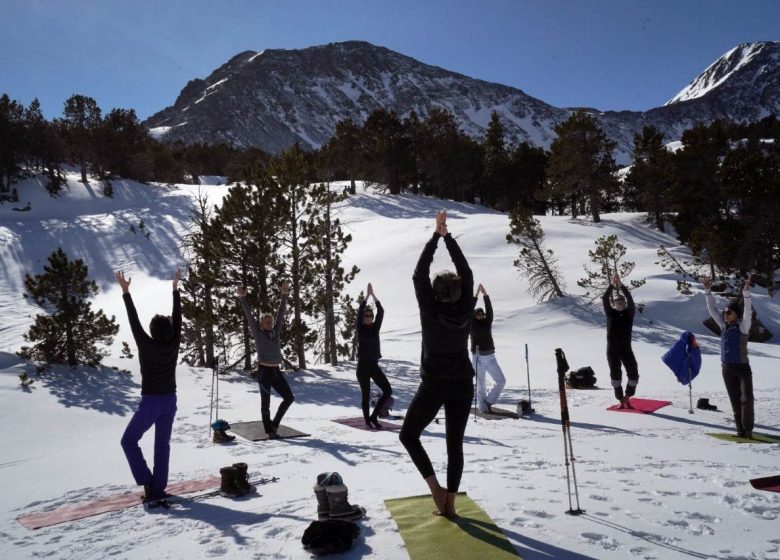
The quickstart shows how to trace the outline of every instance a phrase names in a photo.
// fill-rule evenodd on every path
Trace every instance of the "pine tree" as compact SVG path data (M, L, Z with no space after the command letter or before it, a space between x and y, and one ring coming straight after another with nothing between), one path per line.
M622 260L626 253L626 247L619 242L616 235L600 236L595 242L596 248L588 252L591 262L598 268L590 269L585 265L586 277L576 283L581 287L586 288L586 297L599 297L610 285L614 275L619 275L622 283L631 289L635 289L644 285L645 279L625 281L636 266L634 262Z
M101 121L101 111L94 98L76 94L66 100L63 112L63 121L65 122L71 149L81 168L81 179L83 183L87 184L87 160L94 155L94 139Z
M518 206L510 215L510 232L506 238L508 243L514 243L521 247L519 257L513 263L529 281L529 293L541 301L564 296L563 288L565 287L562 277L557 267L557 261L552 250L544 248L544 233L540 223L531 213Z
M22 104L10 99L6 93L0 96L0 193L4 193L10 190L12 180L16 176L18 164L20 160L23 143L23 120L24 108Z
M558 136L552 143L547 168L547 175L551 196L561 207L570 206L572 216L576 218L579 214L589 212L594 222L599 222L602 209L617 191L616 166L612 153L615 145L598 126L594 118L585 112L579 111L572 114L569 119L554 128Z
M355 179L361 166L361 128L350 119L345 119L337 122L334 134L322 149L323 166L328 170L328 177L333 180L350 180L350 193L355 195L356 191Z
M371 180L387 185L391 194L399 194L407 183L411 173L412 163L409 141L404 134L402 123L396 114L382 109L375 109L367 118L364 124L362 134L362 145L363 163Z
M350 298L341 295L345 285L353 280L358 271L356 265L347 273L342 264L342 256L351 240L351 235L344 233L338 218L333 215L333 204L343 200L343 195L330 192L328 185L320 184L313 187L310 192L311 204L314 213L308 223L312 229L308 237L317 241L311 256L316 263L317 282L326 287L316 298L315 313L320 313L324 316L322 352L326 362L334 366L338 365L338 356L347 356L348 348L345 343L338 343L337 328L345 322L344 309L353 307Z
M634 163L626 178L625 203L629 209L637 209L648 212L659 230L663 230L663 212L671 210L671 198L673 189L673 168L672 155L663 144L663 133L651 126L645 126L640 134L636 134L634 138Z
M108 353L97 348L97 344L110 345L119 328L113 316L109 319L101 310L94 312L88 299L98 293L97 283L87 279L88 269L81 259L70 261L60 247L49 258L43 273L35 276L26 275L24 283L28 293L24 297L31 297L36 304L44 308L49 315L36 315L34 323L24 337L26 341L36 343L31 347L23 347L19 354L25 359L38 361L46 365L67 363L72 366L81 363L96 367Z
M507 199L507 175L508 159L504 135L504 130L497 112L493 111L487 127L482 146L484 154L483 159L482 188L483 202L492 206L506 207Z

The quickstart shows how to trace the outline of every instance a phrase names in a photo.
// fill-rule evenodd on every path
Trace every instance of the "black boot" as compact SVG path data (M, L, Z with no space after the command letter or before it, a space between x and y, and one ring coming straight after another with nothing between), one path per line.
M236 486L237 470L234 466L230 466L228 467L224 467L220 469L221 480L221 484L219 492L221 496L225 497L236 498L246 494Z
M249 482L248 477L248 465L245 463L236 463L232 465L236 470L236 475L234 481L236 487L245 494L252 491L253 487Z
M231 442L235 440L235 436L227 433L225 430L221 429L219 430L215 430L213 436L213 442L221 444Z

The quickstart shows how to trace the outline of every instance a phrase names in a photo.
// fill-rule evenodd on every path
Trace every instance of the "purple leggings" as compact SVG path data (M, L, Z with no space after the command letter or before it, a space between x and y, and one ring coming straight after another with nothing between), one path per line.
M162 496L167 485L168 477L170 449L170 442L175 414L177 410L177 400L176 393L162 395L142 395L138 408L131 419L121 439L121 444L128 461L133 477L138 485L151 485L151 498ZM155 428L153 473L148 467L138 443L142 437L154 424Z

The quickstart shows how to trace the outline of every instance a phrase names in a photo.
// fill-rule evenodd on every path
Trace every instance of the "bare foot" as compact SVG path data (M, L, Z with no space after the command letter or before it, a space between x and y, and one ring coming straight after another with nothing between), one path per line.
M448 492L446 502L446 511L445 515L450 519L456 519L458 516L455 506L455 500L457 493L452 492Z
M447 516L447 499L448 495L446 489L439 486L438 488L432 489L432 497L437 509L433 513L434 515Z

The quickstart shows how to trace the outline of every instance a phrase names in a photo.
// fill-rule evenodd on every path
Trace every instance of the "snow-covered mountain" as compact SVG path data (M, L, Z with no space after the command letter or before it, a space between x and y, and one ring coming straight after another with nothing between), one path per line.
M239 147L255 146L274 153L297 142L305 148L318 148L332 136L337 122L347 117L361 123L373 109L384 108L403 116L415 111L423 117L436 107L453 112L464 131L475 137L482 137L492 111L499 112L509 139L548 148L555 136L554 128L574 110L554 107L509 86L482 81L421 62L388 49L358 40L294 50L248 51L238 54L206 78L189 81L173 105L152 116L145 123L156 137L187 142L226 142ZM678 139L683 131L694 124L723 118L740 121L755 120L780 111L780 41L740 45L723 56L664 106L643 112L627 111L592 112L606 133L617 143L617 159L623 163L629 162L634 136L644 125L653 125L662 130L670 141Z

